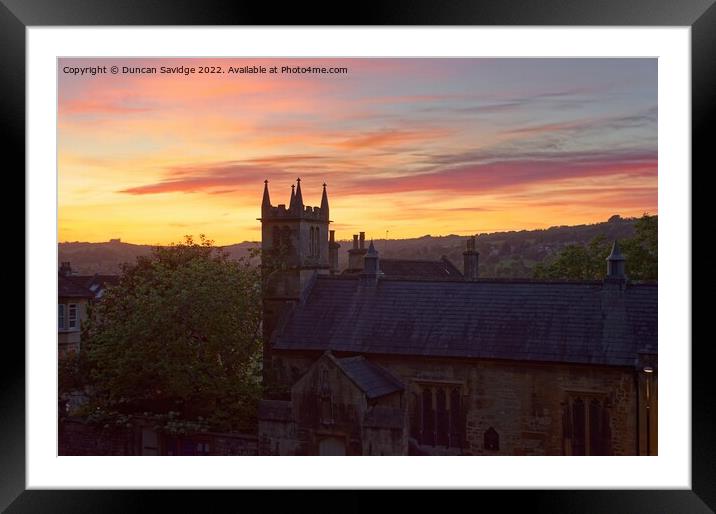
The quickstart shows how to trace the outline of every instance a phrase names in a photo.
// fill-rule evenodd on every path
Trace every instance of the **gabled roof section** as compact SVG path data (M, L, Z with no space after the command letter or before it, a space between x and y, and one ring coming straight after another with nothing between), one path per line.
M387 259L381 258L380 263L380 267L384 274L392 276L408 277L441 278L463 278L462 274L447 258L443 258L437 261L421 260L395 259Z
M99 298L107 287L119 285L120 279L120 275L106 275L96 274L94 275L75 275L65 276L65 278L82 288L89 290L94 298Z
M445 257L437 261L429 260L393 259L387 259L381 257L379 262L381 272L387 276L403 278L418 278L456 280L463 280L463 273L456 267ZM342 274L347 275L359 274L361 270L347 270Z
M94 286L99 286L103 288L110 286L118 285L120 281L120 275L106 275L96 274L94 275L79 275L68 277L72 280L79 283L88 288L92 288Z
M59 274L58 275L58 297L73 298L92 298L96 295L86 287L76 282L69 277Z
M334 361L337 365L351 381L363 391L369 399L377 398L385 395L404 390L403 384L389 372L383 368L370 362L362 356L342 358L340 359L334 357Z

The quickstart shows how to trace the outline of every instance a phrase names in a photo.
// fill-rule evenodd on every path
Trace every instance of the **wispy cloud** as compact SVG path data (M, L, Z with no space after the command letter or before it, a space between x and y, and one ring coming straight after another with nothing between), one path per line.
M108 230L125 239L155 242L166 237L171 223L187 224L186 231L205 230L219 242L258 238L256 215L264 179L269 179L273 203L287 202L291 183L302 176L306 202L320 198L321 183L328 182L333 216L339 224L391 232L391 238L426 233L460 233L468 229L520 228L592 221L617 210L623 214L655 209L657 196L657 65L652 59L174 59L63 59L60 65L176 66L181 65L329 65L349 67L348 75L129 75L76 77L60 74L58 124L61 234L104 240Z

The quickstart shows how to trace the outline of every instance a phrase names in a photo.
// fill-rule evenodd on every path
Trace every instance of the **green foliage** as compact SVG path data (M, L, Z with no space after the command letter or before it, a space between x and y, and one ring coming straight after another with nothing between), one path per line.
M567 245L555 259L547 262L538 263L535 267L534 274L535 278L548 279L593 280L603 278L606 271L606 260L610 250L610 243L601 235L596 237L586 245Z
M658 276L658 216L649 216L645 214L635 222L635 237L624 241L622 245L622 250L626 258L627 275L630 279L637 280L657 280Z
M155 248L151 256L139 257L135 265L125 266L118 286L110 288L92 311L88 322L86 347L90 370L89 379L92 392L91 411L111 417L114 412L130 413L144 411L160 415L178 412L184 423L204 419L214 430L247 429L255 422L255 406L260 394L261 345L260 340L260 280L258 269L246 260L231 260L202 235L198 244L188 235L184 243Z
M86 378L88 374L88 365L86 357L84 353L70 352L59 357L58 370L58 386L59 394L63 395L83 389L86 383Z
M606 271L606 259L610 252L612 243L603 235L598 235L585 245L568 245L555 257L539 263L534 268L534 278L543 279L598 280L604 278ZM631 238L620 241L621 248L626 260L626 272L629 279L634 280L657 280L658 240L658 217L645 214L635 222L635 235Z

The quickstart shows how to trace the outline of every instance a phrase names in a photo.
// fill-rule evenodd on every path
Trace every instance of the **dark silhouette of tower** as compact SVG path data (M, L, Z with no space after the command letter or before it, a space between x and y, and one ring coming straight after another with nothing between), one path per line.
M289 206L282 204L273 207L271 203L267 179L265 183L261 211L262 238L261 242L262 256L263 337L264 347L264 370L270 369L270 342L271 336L281 322L282 317L302 296L311 283L317 273L329 273L330 268L329 255L329 208L325 183L320 207L304 206L300 177L292 188ZM266 371L263 378L267 379Z

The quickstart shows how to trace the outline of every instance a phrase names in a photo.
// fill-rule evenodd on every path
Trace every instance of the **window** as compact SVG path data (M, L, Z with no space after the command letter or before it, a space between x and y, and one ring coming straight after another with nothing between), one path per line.
M491 426L484 432L484 439L483 444L485 450L498 451L499 449L499 435L497 431Z
M208 442L198 442L196 445L196 455L209 455L210 453L210 447Z
M309 227L309 256L314 257L320 257L319 233L320 231L319 227Z
M78 304L68 304L68 328L72 330L73 329L79 329L78 310Z
M320 423L326 425L335 424L333 408L333 398L329 380L328 369L322 369L320 377L319 394L320 408L319 406Z
M565 455L611 455L611 435L609 413L606 400L604 396L589 394L574 394L568 398L564 405L563 416L563 430L565 446Z
M412 437L421 445L461 448L463 444L465 419L463 409L461 386L453 384L428 385L420 385L420 394L413 394L413 409L411 427Z
M342 456L346 455L345 440L341 438L335 437L328 437L320 440L319 443L319 455L324 456Z
M320 257L320 231L319 227L315 227L314 230L315 241L314 242L314 254L316 257Z
M288 226L284 226L281 230L281 245L284 250L290 249L291 245L291 231Z
M58 329L63 331L66 327L66 314L65 309L66 311L66 306L63 304L58 304Z

